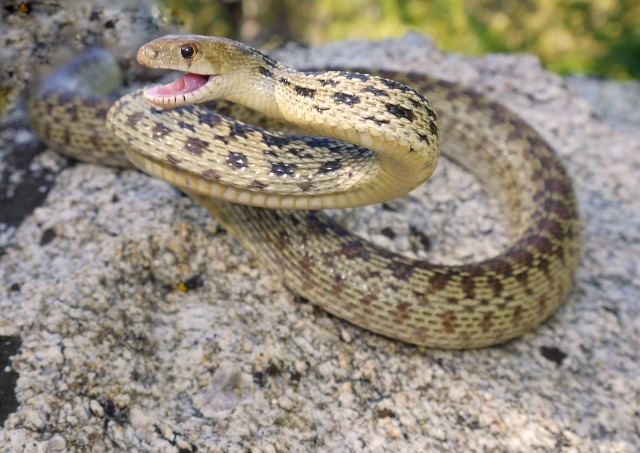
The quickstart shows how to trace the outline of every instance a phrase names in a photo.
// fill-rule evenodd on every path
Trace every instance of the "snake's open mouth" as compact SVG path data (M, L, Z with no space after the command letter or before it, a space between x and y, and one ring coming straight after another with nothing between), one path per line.
M145 97L151 102L158 105L166 106L177 106L199 102L200 97L198 92L210 81L217 75L203 75L191 73L185 73L175 81L166 85L161 85L152 87L145 91Z

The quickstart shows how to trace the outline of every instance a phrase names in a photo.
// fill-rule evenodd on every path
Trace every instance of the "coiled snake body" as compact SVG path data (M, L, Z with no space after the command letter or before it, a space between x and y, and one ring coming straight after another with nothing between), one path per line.
M170 85L132 92L115 101L103 94L86 94L104 81L96 81L95 73L108 74L113 80L116 65L105 51L93 51L73 61L49 78L33 95L30 108L31 125L51 144L75 158L113 165L127 165L129 161L142 170L169 182L197 200L267 267L282 275L288 288L335 315L371 331L417 345L440 348L477 348L503 342L536 326L557 308L569 289L578 258L578 212L570 181L557 156L527 124L503 107L468 89L421 75L378 71L375 76L338 71L302 72L289 69L254 50L230 40L189 35L163 37L141 47L137 59L149 67L183 70L187 73ZM477 263L449 266L411 259L389 252L353 235L315 209L357 206L384 201L406 193L426 180L434 171L438 153L438 123L449 156L481 177L498 193L508 210L513 241L501 255ZM264 115L331 138L288 135L244 123L192 104L215 98L217 111L236 115L242 109L226 101L242 104Z

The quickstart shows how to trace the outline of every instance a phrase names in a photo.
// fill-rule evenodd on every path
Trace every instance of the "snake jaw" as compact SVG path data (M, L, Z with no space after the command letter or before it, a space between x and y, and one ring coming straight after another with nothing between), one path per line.
M209 75L203 75L187 72L170 84L154 86L145 91L144 95L151 103L165 107L174 107L201 102L209 99L205 97L214 89L212 85L216 82L217 74Z

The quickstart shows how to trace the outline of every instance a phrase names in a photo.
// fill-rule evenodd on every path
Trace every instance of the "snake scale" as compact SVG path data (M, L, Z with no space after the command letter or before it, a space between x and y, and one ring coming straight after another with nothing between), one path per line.
M571 182L558 157L532 128L506 108L468 89L420 74L387 72L297 71L286 67L259 52L229 39L188 35L170 35L141 46L137 61L152 68L183 70L184 74L171 84L135 91L116 99L108 95L110 81L118 80L116 61L105 51L93 50L74 59L43 82L30 99L31 126L51 145L75 158L108 165L135 166L178 187L200 203L267 268L282 275L288 288L334 315L366 329L405 342L435 348L477 348L504 342L533 328L549 316L563 300L570 288L579 253L578 211ZM441 135L447 155L477 175L496 192L507 209L512 240L502 254L480 262L461 265L443 265L407 258L378 247L354 235L317 210L378 203L405 194L423 182L435 171ZM307 133L280 133L228 117L243 115L256 124L288 123ZM211 100L213 111L193 103Z

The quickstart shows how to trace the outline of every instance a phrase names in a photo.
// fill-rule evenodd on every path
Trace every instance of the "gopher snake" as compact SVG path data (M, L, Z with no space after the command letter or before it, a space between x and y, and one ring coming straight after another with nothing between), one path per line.
M147 66L187 72L172 84L133 92L117 100L83 92L105 84L97 75L113 79L116 65L105 51L93 51L73 61L49 78L31 98L31 124L49 143L76 158L114 165L129 164L119 149L123 148L133 165L174 185L196 199L268 268L281 274L290 289L340 318L380 334L414 344L440 348L477 348L503 342L536 326L555 310L568 292L578 257L578 213L570 181L557 157L536 132L507 109L468 89L421 75L377 71L377 76L338 71L297 72L246 46L226 39L187 35L163 37L141 47L137 60ZM407 258L377 247L353 235L315 209L366 205L403 195L426 180L434 172L438 151L438 122L450 156L493 186L509 210L512 244L500 255L475 264L447 266ZM330 138L288 135L240 122L192 104L215 98L214 107L223 114L241 114L240 104L272 118ZM437 119L430 102L438 109Z

